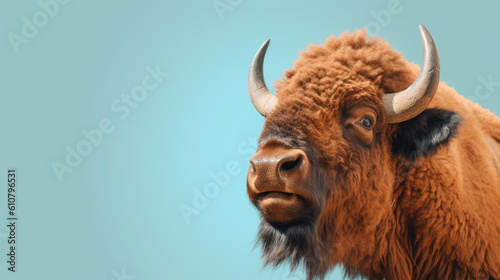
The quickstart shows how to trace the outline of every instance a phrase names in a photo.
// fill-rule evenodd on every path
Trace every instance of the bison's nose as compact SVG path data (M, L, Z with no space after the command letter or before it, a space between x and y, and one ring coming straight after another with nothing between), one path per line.
M249 193L252 199L252 191L254 196L268 192L274 192L295 193L300 186L302 186L304 180L307 175L308 169L307 157L304 151L297 149L287 149L283 147L272 146L260 149L250 160L250 168L248 176L248 181Z

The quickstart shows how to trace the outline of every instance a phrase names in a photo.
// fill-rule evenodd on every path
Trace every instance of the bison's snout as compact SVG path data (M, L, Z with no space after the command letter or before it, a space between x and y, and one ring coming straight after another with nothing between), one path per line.
M269 148L258 151L250 160L250 168L249 177L254 177L254 184L257 191L262 192L285 190L287 182L290 184L297 179L302 179L307 171L304 165L306 158L305 153L297 149L288 150L283 148Z
M247 188L250 199L259 209L267 220L274 223L284 224L288 224L301 219L308 212L307 210L305 183L309 173L309 163L308 158L305 152L299 149L288 149L280 145L263 146L250 160L250 166L247 181Z

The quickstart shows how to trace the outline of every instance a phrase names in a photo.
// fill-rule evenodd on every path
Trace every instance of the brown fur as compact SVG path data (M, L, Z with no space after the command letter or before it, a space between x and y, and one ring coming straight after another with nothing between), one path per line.
M311 45L294 64L294 69L287 71L284 79L277 83L276 90L279 101L278 107L267 117L261 141L274 130L279 129L282 134L303 142L313 150L319 179L310 184L325 184L318 192L320 210L313 232L308 233L308 252L292 256L285 251L274 248L269 236L261 243L267 243L267 261L276 264L293 257L292 264L304 256L310 277L322 276L333 266L342 263L348 276L362 275L374 279L500 279L500 118L456 93L454 89L441 82L436 95L429 108L441 108L457 112L463 119L459 132L447 147L440 148L434 155L410 162L391 153L391 145L395 134L400 128L399 124L387 124L383 119L383 104L380 100L385 93L403 90L413 83L419 72L419 67L407 61L385 41L377 38L367 38L364 29L351 34L343 33L337 38L330 36L322 46ZM367 149L358 148L347 140L340 124L343 112L358 102L368 102L377 106L380 119L375 130L375 143Z

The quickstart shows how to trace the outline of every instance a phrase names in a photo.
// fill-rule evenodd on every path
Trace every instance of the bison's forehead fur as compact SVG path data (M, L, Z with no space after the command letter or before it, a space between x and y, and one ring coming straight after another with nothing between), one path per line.
M294 68L285 72L285 79L278 82L275 86L279 99L285 99L295 95L320 96L328 99L342 94L360 90L367 87L380 96L387 92L394 92L403 90L413 83L417 74L417 66L408 62L399 51L393 50L388 42L378 38L366 37L366 31L362 29L351 34L343 33L337 38L331 35L322 45L310 45L307 50L300 53L300 57L294 64Z

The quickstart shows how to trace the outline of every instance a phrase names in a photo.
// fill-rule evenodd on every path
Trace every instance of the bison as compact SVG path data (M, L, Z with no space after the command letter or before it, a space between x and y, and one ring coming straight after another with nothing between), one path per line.
M327 272L338 264L342 264L345 276L373 279L500 279L500 119L492 113L460 95L451 87L440 81L440 65L437 49L428 31L421 24L420 29L424 52L422 68L407 61L383 39L367 37L364 29L351 33L342 33L338 38L331 36L321 45L311 45L275 85L276 96L267 89L263 76L263 63L269 40L258 50L250 66L248 88L252 104L265 119L257 151L251 159L247 180L247 191L251 202L259 211L262 218L257 240L262 247L266 265L290 264L292 270L304 264L308 279L323 278Z

